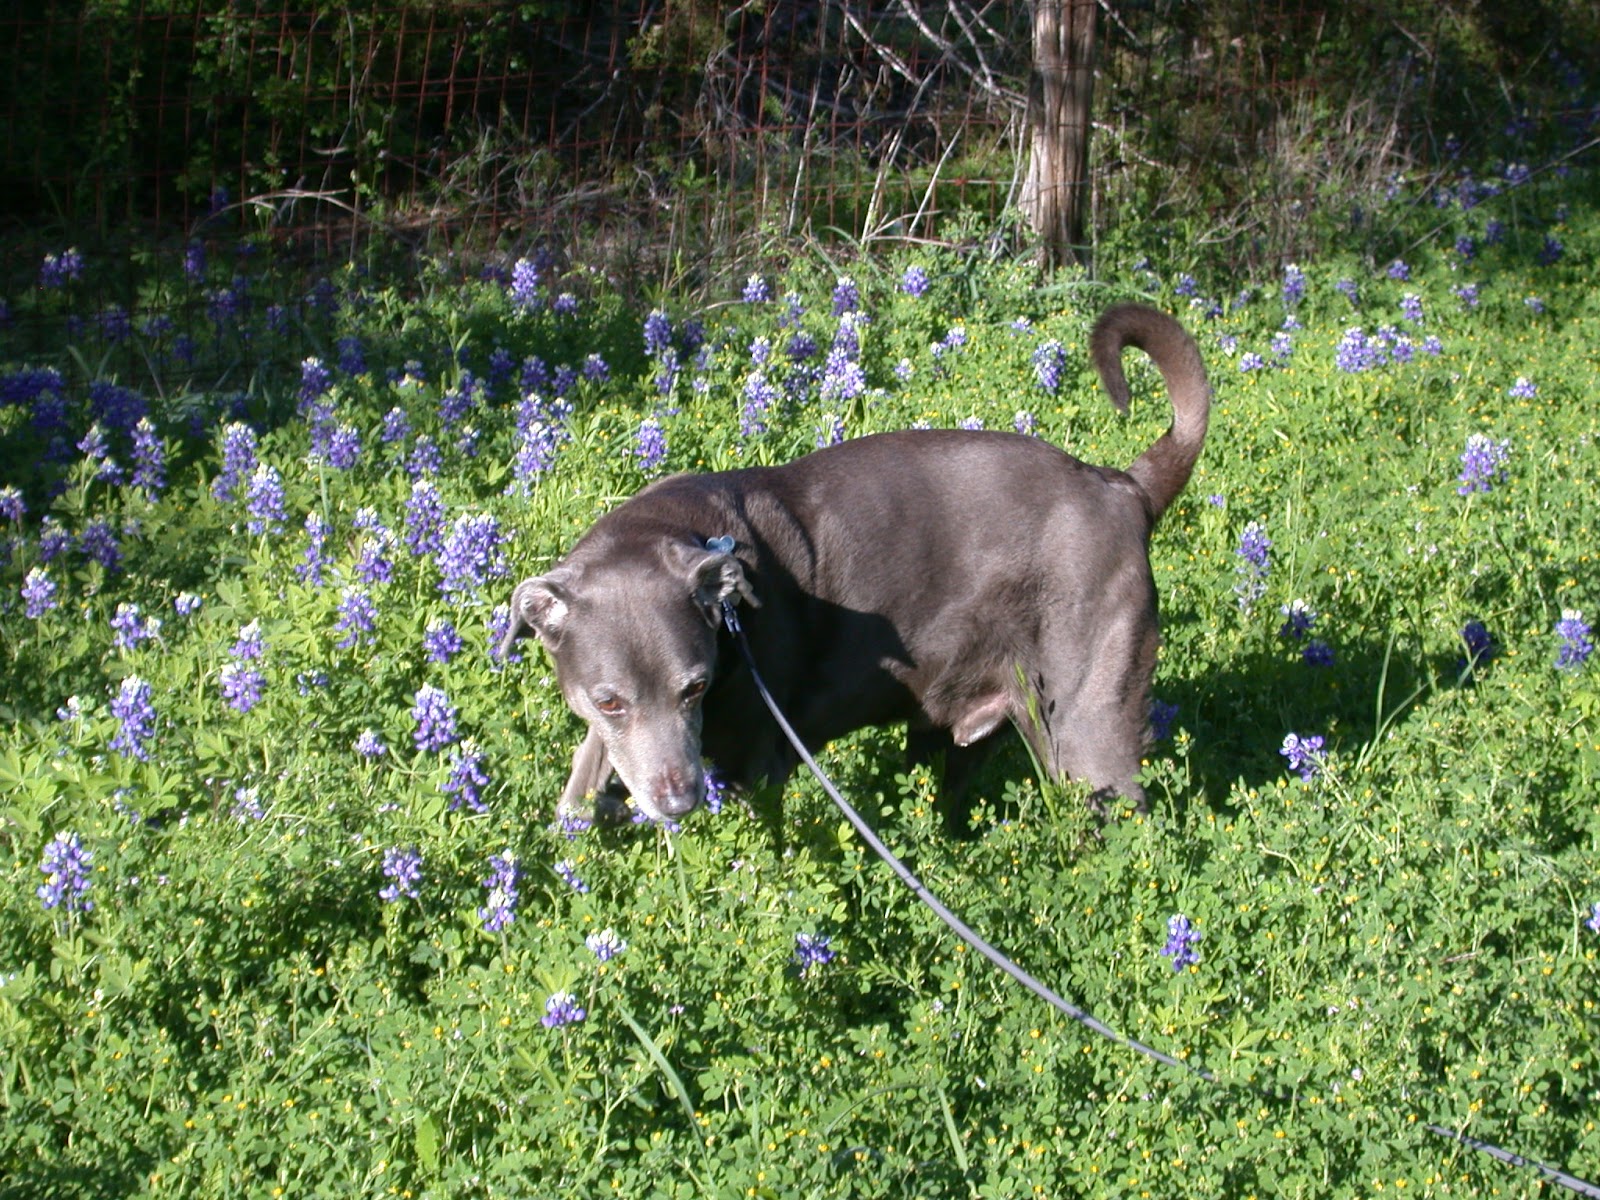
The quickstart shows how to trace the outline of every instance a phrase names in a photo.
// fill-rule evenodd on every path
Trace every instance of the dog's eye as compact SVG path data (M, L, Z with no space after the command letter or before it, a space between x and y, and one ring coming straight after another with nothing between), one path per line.
M615 696L605 696L595 699L595 706L602 715L609 717L616 717L622 715L625 710L625 704Z
M698 680L685 687L682 694L682 700L685 705L691 705L699 701L707 689L707 683L703 680Z

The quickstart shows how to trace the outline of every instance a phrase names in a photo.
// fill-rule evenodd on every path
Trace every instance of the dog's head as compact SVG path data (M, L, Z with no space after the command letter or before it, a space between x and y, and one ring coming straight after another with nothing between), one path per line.
M709 546L697 540L672 540L649 545L582 546L547 575L526 579L513 589L509 627L500 649L503 657L518 637L536 633L554 663L558 682L570 707L600 735L613 767L642 810L654 819L682 816L701 802L704 786L701 752L702 700L717 670L717 637L723 601L758 603L730 541L716 538Z

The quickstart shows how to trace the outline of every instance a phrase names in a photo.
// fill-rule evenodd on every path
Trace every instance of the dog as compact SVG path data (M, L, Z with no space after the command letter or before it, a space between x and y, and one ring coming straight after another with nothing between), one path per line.
M644 815L657 820L682 817L703 801L707 759L722 779L744 790L785 781L798 759L765 708L720 612L725 601L738 606L755 663L777 703L809 749L864 727L906 722L909 760L943 766L939 806L953 833L967 832L957 797L1005 725L1016 726L1050 775L1088 782L1097 808L1116 795L1144 809L1139 775L1158 640L1157 598L1147 550L1153 526L1186 484L1205 440L1211 396L1199 348L1175 319L1147 307L1125 303L1106 310L1090 334L1090 357L1113 405L1125 413L1130 395L1120 358L1127 345L1145 350L1162 374L1173 411L1172 424L1126 471L1085 464L1037 437L992 431L916 430L862 436L781 465L665 477L600 518L553 569L515 585L501 657L525 634L536 634L551 657L564 699L588 725L557 808L564 817L591 817L615 774Z

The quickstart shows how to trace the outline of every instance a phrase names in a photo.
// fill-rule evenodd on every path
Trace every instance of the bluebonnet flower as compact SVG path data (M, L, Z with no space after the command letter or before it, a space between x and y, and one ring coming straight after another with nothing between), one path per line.
M919 265L912 265L905 270L901 282L901 292L914 298L920 298L926 291L929 285L929 280L926 270Z
M235 421L222 429L222 471L211 483L211 494L222 501L238 500L238 490L256 471L256 431L242 422Z
M485 390L484 384L469 370L463 370L459 385L444 392L438 404L438 412L442 425L447 428L453 427L467 418L479 404Z
M131 320L126 310L119 305L113 304L108 306L99 313L96 321L100 337L109 344L116 345L127 341L132 335L133 329Z
M598 353L590 353L585 359L581 370L583 378L592 382L605 382L609 377L610 369L608 365Z
M159 636L161 621L155 617L143 617L137 604L124 602L119 603L109 623L114 635L112 644L117 650L130 651L136 648L143 642Z
M95 905L88 895L92 885L90 874L94 855L82 845L77 833L59 832L47 843L38 867L46 881L35 890L46 911L61 908L69 914L92 911Z
M1031 359L1036 378L1041 388L1047 393L1053 395L1059 391L1067 365L1067 356L1064 346L1058 341L1053 339L1045 342L1035 349Z
M824 372L820 393L823 400L848 402L861 396L866 391L866 380L864 371L859 362L830 353Z
M340 649L348 649L361 643L371 643L376 641L375 627L377 616L377 608L369 593L365 589L348 585L343 591L337 611L338 617L334 630L345 635L335 643Z
M508 848L503 854L490 856L489 863L490 874L482 880L482 885L487 891L486 904L478 909L478 915L486 932L499 933L513 923L518 899L518 883L520 872L516 858Z
M604 963L619 955L627 949L627 943L611 927L585 937L585 945L600 963Z
M1536 314L1541 314L1545 311L1545 307L1544 303L1540 297L1530 295L1524 299L1525 306L1532 312Z
M511 279L508 291L513 308L519 311L532 311L540 307L542 302L540 294L540 270L535 263L525 258L519 258L513 266L511 273Z
M753 274L748 277L742 293L742 299L747 303L752 304L765 303L771 299L771 292L767 281L759 275Z
M815 970L833 961L836 956L830 945L831 938L824 934L802 932L795 934L795 948L791 959L799 966L801 976L808 976Z
M1237 551L1238 561L1235 568L1237 579L1233 587L1240 609L1248 613L1255 602L1265 593L1267 576L1270 570L1269 550L1272 545L1260 523L1252 521L1242 531Z
M818 426L815 444L818 449L842 443L845 439L845 426L843 418L834 413L826 413Z
M1152 697L1149 708L1149 722L1152 738L1156 741L1164 741L1170 734L1172 724L1181 709L1177 704L1168 703Z
M713 815L720 814L728 791L728 785L709 763L703 770L704 790L704 806L707 812Z
M325 552L325 545L328 534L327 523L317 511L313 510L307 514L305 526L308 542L304 555L304 561L295 567L296 575L309 586L318 587L323 585L328 562Z
M1301 652L1302 661L1305 665L1318 668L1332 666L1336 660L1335 652L1328 643L1320 639L1312 639L1306 643Z
M317 357L307 357L301 363L301 381L298 393L302 412L307 411L310 404L321 397L331 388L333 380L332 371Z
M185 591L178 594L173 601L174 609L178 616L188 618L198 613L203 604L202 598L196 594Z
M447 595L463 593L473 597L488 580L504 577L509 571L503 548L507 538L501 533L498 521L492 514L461 514L455 520L436 558L441 574L438 590Z
M1186 271L1179 274L1174 286L1174 292L1177 296L1186 298L1197 296L1199 292L1199 285L1197 279Z
M1389 359L1388 349L1382 339L1368 336L1362 328L1358 326L1347 329L1336 349L1335 364L1337 369L1346 373L1362 373L1383 366Z
M20 523L26 515L27 507L21 492L13 485L0 485L0 519L10 520L14 523Z
M230 651L231 656L242 661L252 661L261 659L265 655L267 647L258 620L254 620L241 627Z
M1536 257L1537 263L1542 266L1548 266L1560 261L1564 255L1565 249L1563 243L1553 235L1547 235Z
M165 448L153 425L147 417L141 417L134 426L132 452L134 466L131 479L132 486L142 489L148 498L153 498L165 487Z
M258 463L252 476L246 496L247 528L251 535L275 534L282 530L286 515L283 490L280 476L276 469L266 463Z
M792 334L785 345L785 353L792 363L800 364L815 356L819 349L817 342L810 334L802 330Z
M587 1015L586 1010L578 1004L577 998L567 991L557 991L548 998L545 1005L546 1015L541 1018L541 1023L548 1028L558 1028L583 1021Z
M388 749L381 737L376 731L369 728L363 731L355 740L352 747L357 754L365 758L379 758L387 755Z
M99 423L94 423L76 445L87 461L99 463L94 478L98 481L114 484L123 483L124 473L111 455L109 440L104 430Z
M1504 482L1508 474L1506 468L1511 452L1510 440L1496 441L1481 433L1472 433L1467 439L1465 448L1460 458L1462 469L1459 476L1458 494L1465 496L1477 492L1489 492L1496 482Z
M578 875L575 864L569 859L564 859L557 862L554 866L555 873L575 891L581 894L588 893L590 889L588 884Z
M348 423L342 423L328 434L323 456L330 467L339 470L348 470L354 467L359 459L362 448L361 435L355 427Z
M1013 428L1016 433L1024 435L1033 435L1037 427L1037 419L1032 413L1026 410L1019 410L1014 414L1013 423Z
M560 316L575 316L579 308L579 300L572 292L562 292L556 296L551 305L552 312Z
M1291 732L1285 737L1279 752L1287 761L1288 768L1299 773L1303 781L1310 782L1319 776L1324 758L1324 738L1319 735L1303 737Z
M398 902L402 897L418 898L422 876L423 858L419 851L414 848L393 847L385 851L381 867L382 875L391 882L379 891L379 898L386 903Z
M1341 279L1334 285L1336 290L1345 296L1353 307L1357 307L1359 303L1359 292L1358 285L1351 279Z
M384 416L380 430L380 442L386 445L404 441L412 432L409 416L402 408L397 406L391 408Z
M492 609L486 621L490 657L508 663L520 663L523 656L514 648L505 652L503 659L499 649L503 643L511 622L510 605L502 603Z
M670 321L664 310L654 309L647 316L644 322L642 334L646 353L653 358L658 358L671 348L672 334Z
M1386 273L1390 279L1403 282L1410 280L1410 267L1402 260L1396 259L1386 268Z
M1421 297L1413 293L1407 293L1402 298L1400 305L1403 318L1413 323L1422 323L1424 319L1423 303Z
M475 813L487 813L488 805L482 800L482 791L491 781L483 768L484 756L474 739L468 738L453 750L448 765L448 776L440 789L452 798L448 805L448 811L455 811L464 805Z
M410 497L404 509L404 542L414 558L436 554L444 547L445 505L436 485L429 479L421 479L413 483Z
M446 664L465 647L465 642L452 623L447 618L431 618L426 628L422 639L425 652L430 661Z
M981 430L985 427L982 418L975 415L970 415L957 421L957 428L968 431L976 431Z
M37 620L47 612L57 607L57 586L44 567L36 566L28 571L21 588L21 594L25 607L25 616L29 619Z
M122 680L117 693L110 702L110 711L119 722L119 727L110 744L111 748L126 757L148 760L150 756L148 744L154 735L157 718L153 705L153 687L137 675L129 675Z
M759 371L751 374L746 382L744 390L745 403L741 413L740 431L742 436L748 438L767 432L766 415L779 396L777 389L767 381L765 374Z
M58 255L48 254L44 257L39 276L39 283L41 287L51 290L62 288L68 283L82 279L84 264L81 254L74 248L69 248Z
M1196 946L1203 936L1184 914L1176 914L1169 918L1167 929L1167 941L1159 953L1163 956L1170 958L1175 972L1180 972L1199 963L1200 957Z
M242 786L235 790L231 814L237 823L242 825L265 819L266 813L260 801L258 788Z
M1555 663L1557 670L1575 671L1583 667L1593 651L1590 626L1585 622L1580 611L1566 608L1555 627L1556 634L1562 639Z
M417 727L414 733L414 741L419 751L436 751L445 749L457 740L457 711L441 689L425 684L416 693L412 715Z
M86 558L98 563L108 572L115 573L121 570L122 554L116 533L106 518L96 518L86 525L78 540L79 547Z
M1283 297L1284 303L1291 307L1297 305L1304 297L1306 282L1303 271L1295 264L1291 263L1284 266Z
M336 344L338 355L338 368L347 375L356 376L367 372L367 364L363 348L359 338L352 336L339 338Z
M633 452L638 461L641 470L648 474L658 469L667 457L668 448L664 432L659 419L651 417L643 420L640 425L636 437L636 444Z
M232 708L241 713L247 713L260 702L266 680L262 673L244 664L237 662L228 662L221 668L219 678L219 689L225 702Z
M1589 917L1584 923L1591 932L1600 933L1600 902L1595 902L1591 908L1591 913Z
M222 430L222 469L212 486L213 494L220 500L228 501L237 499L240 489L254 473L257 465L257 441L253 429L243 423L233 422Z
M393 540L392 534L385 530L362 539L353 570L358 578L370 585L379 585L389 582L393 573L393 560L388 556Z
M414 480L423 477L438 474L443 466L442 453L429 435L420 433L414 441L412 450L406 461L405 466L408 476Z
M1458 671L1470 671L1494 657L1498 650L1496 640L1482 621L1474 619L1465 623L1460 632L1459 637L1466 651L1466 656L1456 664Z
M1290 603L1280 607L1280 613L1285 617L1285 621L1278 631L1278 636L1290 638L1298 641L1306 639L1310 634L1319 616L1304 600L1296 599Z
M860 298L859 289L851 277L842 276L837 279L832 295L833 315L837 317L857 311L860 306Z
M1538 386L1526 377L1519 376L1514 383L1508 390L1508 395L1517 399L1532 399L1538 396Z
M517 453L513 465L514 483L507 489L508 493L528 495L537 479L554 466L564 438L561 427L535 419L521 431Z
M1266 360L1257 352L1247 352L1239 359L1239 370L1246 373L1264 369L1267 365Z

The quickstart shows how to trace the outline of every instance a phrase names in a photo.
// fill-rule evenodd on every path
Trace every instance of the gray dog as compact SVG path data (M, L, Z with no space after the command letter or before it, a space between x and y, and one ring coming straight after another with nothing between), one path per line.
M1118 794L1143 807L1138 775L1158 639L1156 594L1147 552L1151 529L1186 483L1203 444L1211 397L1196 344L1175 320L1150 308L1123 304L1104 313L1091 334L1090 355L1113 404L1125 412L1130 392L1120 362L1125 345L1142 348L1162 372L1174 412L1172 426L1125 471L1085 464L1037 438L998 432L908 431L861 437L780 466L671 477L654 483L595 523L557 567L514 588L504 652L525 633L536 633L550 654L566 701L589 725L560 801L562 815L587 816L615 773L643 812L656 819L682 816L702 801L705 757L729 783L745 788L786 779L798 759L760 702L751 677L719 614L724 600L739 605L758 671L809 749L866 726L906 721L912 762L945 761L941 804L952 830L964 826L954 796L1007 721L1019 729L1050 774L1088 781L1100 799Z

